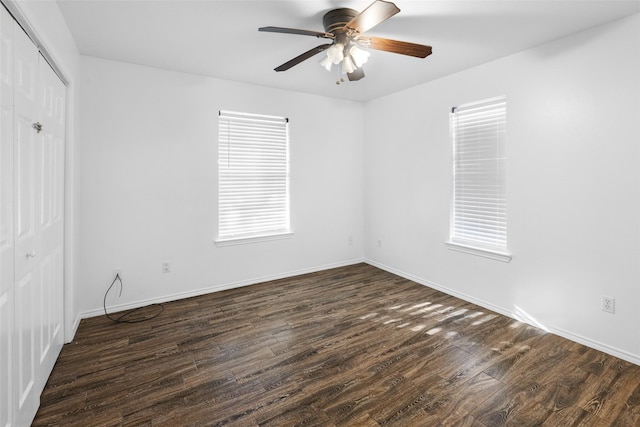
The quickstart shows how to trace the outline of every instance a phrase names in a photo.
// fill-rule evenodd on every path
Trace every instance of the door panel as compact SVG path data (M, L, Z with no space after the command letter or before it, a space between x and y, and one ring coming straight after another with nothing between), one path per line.
M38 52L29 38L18 25L14 24L14 177L15 240L15 303L14 320L16 339L16 345L14 363L16 375L14 395L17 396L17 409L15 421L17 425L28 425L37 411L39 400L39 394L37 377L39 373L38 338L40 315L38 306L33 304L39 296L37 292L40 286L40 269L38 265L41 259L39 237L40 223L39 218L40 198L35 196L41 192L40 168L41 156L41 137L32 126L36 120L38 108L37 98Z
M51 224L52 183L53 177L52 164L53 146L52 135L47 132L41 136L42 142L43 144L41 148L42 152L41 173L41 186L42 190L40 194L41 200L40 218L41 224L41 230L48 228Z
M35 249L35 242L33 242L35 236L34 187L35 185L34 178L35 137L33 133L31 118L16 112L15 123L15 137L16 159L15 163L17 179L17 206L18 210L17 219L16 236L18 243L26 247L27 250Z
M0 6L0 426L5 427L11 425L15 413L14 384L14 368L13 363L15 351L14 318L14 254L13 217L14 213L13 194L13 42L13 21L9 14L4 8Z
M9 251L13 252L13 176L13 151L12 146L13 134L12 130L13 126L13 110L11 93L5 96L6 91L2 82L2 88L0 88L0 97L2 100L0 106L0 198L0 249L2 252ZM7 263L2 263L2 267L11 266L7 271L13 271L13 258L11 255L11 261Z
M17 352L15 360L17 378L18 396L18 408L19 412L33 405L32 400L32 393L35 382L35 370L34 323L33 319L35 310L33 310L34 283L32 274L26 274L21 280L16 283L15 312L15 328L17 339Z
M45 363L51 349L52 343L53 321L52 314L53 302L54 304L53 295L54 291L53 286L53 272L51 258L50 256L43 256L43 260L40 264L40 277L39 288L35 296L33 303L34 306L39 307L39 315L36 334L38 341L38 346L39 364Z
M64 231L65 87L29 38L4 8L0 6L0 363L0 427L30 424L38 409L39 397L63 345L64 285Z
M64 332L63 328L64 316L64 266L63 247L59 247L53 254L53 283L54 289L51 301L53 302L53 319L52 323L53 327L52 335L52 339L54 347L54 351L57 357L64 343Z
M13 312L14 297L12 287L11 287L0 293L0 426L10 426L14 411L13 398L13 382L12 378L14 373L13 364L14 351L13 342L13 326Z
M36 261L40 264L41 296L42 300L41 323L40 371L47 374L39 376L38 389L44 388L46 380L62 347L64 338L62 333L63 317L63 239L64 233L63 208L64 186L64 160L65 116L64 112L66 88L44 58L40 56L39 67L39 80L40 84L38 121L43 125L37 141L42 146L38 149L41 154L40 170L38 174L40 178L40 189L38 193L40 210L39 220L40 258Z

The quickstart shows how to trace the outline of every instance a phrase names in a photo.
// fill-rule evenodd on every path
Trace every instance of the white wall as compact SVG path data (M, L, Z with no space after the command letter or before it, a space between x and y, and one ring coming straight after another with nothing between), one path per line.
M204 292L291 274L361 261L363 252L363 104L272 89L87 57L82 57L81 64L79 136L83 144L80 162L81 195L78 302L82 315L100 314L103 295L111 281L114 268L122 268L124 283L123 297L108 300L114 309ZM292 222L295 235L290 239L218 248L214 243L217 224L217 122L219 109L284 116L290 119ZM161 273L161 263L167 259L171 264L171 273ZM348 236L353 237L353 245L348 245Z
M603 26L367 103L366 110L365 178L366 258L375 264L508 314L520 312L555 332L640 363L640 210L640 128L640 14ZM447 114L452 106L500 95L507 95L507 150L508 236L513 258L510 264L448 250L444 244L448 237L451 178L451 149ZM613 316L600 310L601 295L616 297L616 312Z
M76 72L77 53L61 17L49 2L25 3L22 8L70 79L71 103L69 179L78 186L69 188L68 264L69 295L77 294L67 307L73 315L100 314L102 296L116 267L122 268L126 286L122 298L109 301L121 308L359 260L364 255L372 263L511 315L519 310L555 332L640 363L640 340L635 328L640 319L640 182L638 168L640 135L635 125L640 118L640 19L637 15L368 103L360 104L159 70L92 58L82 58ZM293 239L224 248L215 247L217 110L226 109L288 116L291 120L293 220L296 233ZM508 96L508 145L509 242L514 259L508 264L450 251L444 245L448 231L451 158L447 116L450 106L501 94ZM600 312L602 294L616 296L616 315ZM171 260L172 273L161 274L160 262ZM331 123L338 138L326 137L326 123ZM353 247L346 244L349 235L354 239Z

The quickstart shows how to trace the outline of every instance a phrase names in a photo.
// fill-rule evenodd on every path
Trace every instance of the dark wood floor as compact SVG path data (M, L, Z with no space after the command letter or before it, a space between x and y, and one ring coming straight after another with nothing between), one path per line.
M212 425L255 426L434 426L441 425L464 426L636 426L640 425L640 367L521 323L367 265L360 264L164 304L164 312L152 321L136 324L115 324L102 317L83 320L74 341L64 347L43 394L34 425L95 426L189 426Z

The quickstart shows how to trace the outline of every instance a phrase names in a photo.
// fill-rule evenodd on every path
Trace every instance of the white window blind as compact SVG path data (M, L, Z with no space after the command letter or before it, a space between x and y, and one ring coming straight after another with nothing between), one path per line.
M450 116L454 153L453 178L453 193L450 234L450 243L507 255L507 221L505 173L506 98L500 97L453 108Z
M219 120L219 218L218 241L241 239L290 233L289 190L288 121L286 118L225 111L220 111Z

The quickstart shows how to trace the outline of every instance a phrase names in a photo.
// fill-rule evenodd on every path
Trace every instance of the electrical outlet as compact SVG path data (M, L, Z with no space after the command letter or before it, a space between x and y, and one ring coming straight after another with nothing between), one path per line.
M348 246L352 246L353 242L353 240L352 236L349 236L347 240Z
M170 263L169 261L165 261L163 262L162 263L162 272L165 273L170 273Z
M606 296L602 296L602 311L603 311L614 314L615 312L615 298L613 297Z

